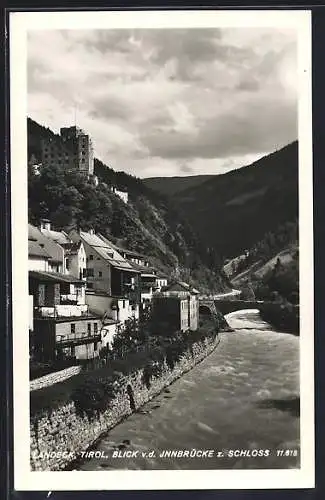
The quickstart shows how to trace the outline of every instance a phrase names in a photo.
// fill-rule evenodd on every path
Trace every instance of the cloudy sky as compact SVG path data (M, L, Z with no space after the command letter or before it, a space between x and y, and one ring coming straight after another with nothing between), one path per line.
M247 28L193 29L74 30L30 31L28 37L28 116L58 133L60 127L73 124L76 109L77 124L86 130L93 138L96 156L116 170L123 170L139 177L190 175L205 173L221 173L243 166L297 138L296 40L294 31L287 30Z

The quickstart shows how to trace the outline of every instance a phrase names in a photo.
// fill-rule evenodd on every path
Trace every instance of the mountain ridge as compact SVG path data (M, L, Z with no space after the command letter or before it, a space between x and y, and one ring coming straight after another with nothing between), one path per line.
M298 140L270 154L266 155L247 166L222 174L213 176L201 183L179 190L171 197L180 210L186 217L206 245L214 247L218 253L227 258L234 257L260 240L266 232L275 230L279 225L295 219L298 213Z

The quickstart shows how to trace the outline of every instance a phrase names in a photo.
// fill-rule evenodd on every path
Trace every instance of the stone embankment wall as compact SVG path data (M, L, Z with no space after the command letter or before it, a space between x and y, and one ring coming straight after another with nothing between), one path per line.
M162 375L151 380L150 388L148 389L143 380L143 371L139 370L125 377L122 385L119 391L112 401L109 408L97 418L90 420L85 416L79 415L73 402L68 402L50 413L47 411L31 416L31 469L38 471L50 471L62 470L72 461L80 459L80 452L84 451L96 441L100 436L143 405L159 393L183 374L188 371L210 354L219 342L218 336L211 338L201 343L192 344L192 349L185 352L179 362L171 370L165 362Z
M37 390L54 384L60 382L80 373L82 366L73 366L66 369L61 370L30 381L30 391Z

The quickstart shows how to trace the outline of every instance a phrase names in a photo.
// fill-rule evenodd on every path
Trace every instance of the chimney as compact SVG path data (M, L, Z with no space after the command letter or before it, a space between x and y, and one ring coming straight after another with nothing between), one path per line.
M49 219L41 219L40 222L40 228L41 232L43 230L51 230L51 223Z
M92 228L93 229L89 229L89 233L90 235L94 235L94 229Z

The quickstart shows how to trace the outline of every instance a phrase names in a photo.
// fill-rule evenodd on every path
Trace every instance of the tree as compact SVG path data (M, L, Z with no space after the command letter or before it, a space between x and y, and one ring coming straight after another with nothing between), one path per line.
M255 294L253 289L251 283L247 281L247 282L244 283L244 285L241 290L242 291L241 295L241 299L247 301L254 301L255 299Z

